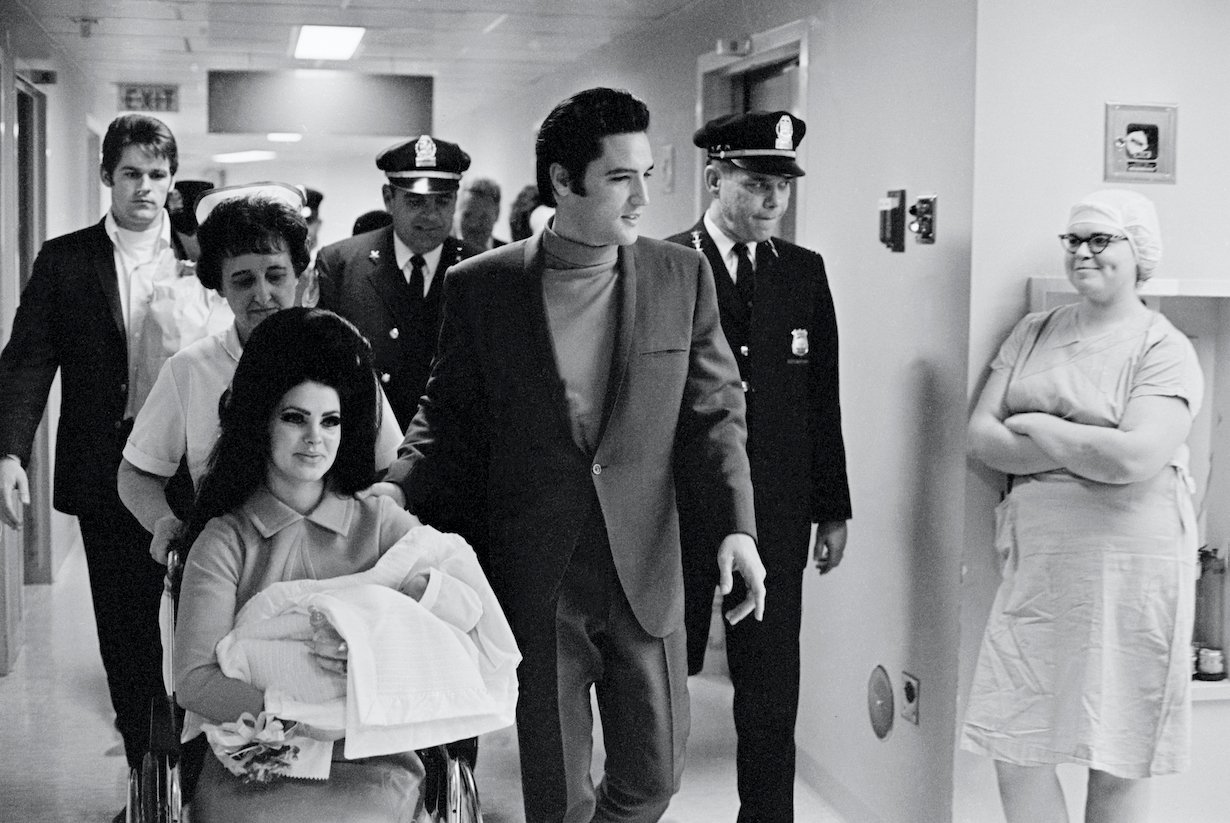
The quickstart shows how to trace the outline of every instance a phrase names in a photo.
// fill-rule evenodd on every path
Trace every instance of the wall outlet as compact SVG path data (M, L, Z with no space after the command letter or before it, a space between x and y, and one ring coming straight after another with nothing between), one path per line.
M903 679L901 709L900 714L903 719L915 725L919 724L920 687L918 678L907 672L902 672Z

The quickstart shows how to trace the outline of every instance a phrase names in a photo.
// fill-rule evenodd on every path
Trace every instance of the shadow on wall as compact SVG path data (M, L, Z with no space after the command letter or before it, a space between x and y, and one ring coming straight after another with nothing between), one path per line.
M963 521L963 495L952 486L963 481L965 461L954 456L964 454L964 417L951 411L966 408L965 386L933 363L918 359L908 370L915 378L906 396L914 398L920 413L914 416L917 423L911 440L913 451L906 476L918 479L908 486L905 511L913 535L908 564L903 568L907 580L902 612L909 621L902 638L902 658L909 672L920 679L919 722L932 730L921 739L951 741L956 683L956 657L959 646L958 607ZM928 759L936 785L946 785L953 770L953 746L933 751ZM949 799L941 792L918 799L928 809L919 819L946 819L950 812ZM903 686L897 683L897 693L900 700ZM894 682L902 673L893 671Z

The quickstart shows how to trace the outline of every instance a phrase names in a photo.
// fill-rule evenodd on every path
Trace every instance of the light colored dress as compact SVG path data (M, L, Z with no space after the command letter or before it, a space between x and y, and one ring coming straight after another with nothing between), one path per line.
M255 716L264 708L264 692L253 685L227 677L219 668L216 650L219 641L232 629L237 611L271 584L286 580L325 579L369 570L391 546L417 524L413 517L385 497L352 498L329 493L306 516L295 512L262 487L237 510L209 522L190 550L185 564L176 630L175 677L178 703L186 709L185 739L195 735L202 717L218 722L232 721L246 711ZM284 778L268 786L243 784L208 753L192 802L192 820L198 823L231 823L235 821L299 822L368 821L412 823L421 809L418 788L425 770L414 752L351 760L344 757L344 741L334 745L333 764L328 782Z
M1193 620L1197 535L1184 445L1163 471L1148 480L1122 485L1093 482L1062 470L1015 478L1011 493L996 510L996 546L1004 562L1003 577L985 632L965 718L961 747L1019 766L1076 763L1128 779L1173 773L1187 767L1190 730L1190 643ZM1131 398L1151 395L1180 397L1194 417L1203 398L1202 374L1191 342L1164 317L1151 311L1108 332L1081 338L1074 304L1024 317L1003 345L991 369L1010 373L1005 398L1006 414L1041 411L1083 424L1117 426Z

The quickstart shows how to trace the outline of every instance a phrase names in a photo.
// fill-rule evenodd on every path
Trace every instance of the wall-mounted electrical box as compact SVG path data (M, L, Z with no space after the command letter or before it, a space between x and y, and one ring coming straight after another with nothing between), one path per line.
M906 190L888 190L886 197L879 199L879 241L894 252L901 252L905 251L904 236L905 232Z
M919 196L914 205L910 207L909 211L913 218L910 222L908 227L915 235L916 241L921 244L935 244L936 196L932 195Z

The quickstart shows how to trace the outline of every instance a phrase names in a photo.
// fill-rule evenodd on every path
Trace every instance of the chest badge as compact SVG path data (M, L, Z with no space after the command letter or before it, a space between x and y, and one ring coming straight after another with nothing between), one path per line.
M806 329L794 329L791 333L792 338L791 343L791 351L794 356L799 357L805 356L809 353L808 332Z
M380 258L380 254L379 250L370 250L368 257L371 262L375 263L379 262Z

